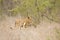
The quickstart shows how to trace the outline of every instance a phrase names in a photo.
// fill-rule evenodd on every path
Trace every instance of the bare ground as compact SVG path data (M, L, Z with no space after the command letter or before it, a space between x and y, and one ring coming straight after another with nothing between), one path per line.
M44 21L41 21L39 25L38 24L36 28L35 28L32 26L27 28L23 28L20 30L21 29L10 29L10 27L13 27L14 28L14 22L16 18L10 17L9 16L6 20L0 21L0 40L58 40L57 36L56 38L55 28L60 29L60 25L59 24L54 22L51 23L47 21L42 20Z

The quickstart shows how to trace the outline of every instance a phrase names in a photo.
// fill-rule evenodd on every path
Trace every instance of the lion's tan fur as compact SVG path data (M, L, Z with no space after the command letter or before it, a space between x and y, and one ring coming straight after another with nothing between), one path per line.
M32 19L29 17L27 17L23 19L16 19L15 22L15 27L19 27L17 28L21 27L25 27L31 24L32 23Z

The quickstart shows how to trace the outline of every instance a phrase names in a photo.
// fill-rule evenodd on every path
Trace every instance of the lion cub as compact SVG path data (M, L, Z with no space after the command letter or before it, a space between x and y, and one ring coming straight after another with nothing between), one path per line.
M31 26L32 20L30 17L27 17L23 19L16 19L15 22L15 27L19 27L17 28L21 27L19 28L24 27L26 28L27 26Z

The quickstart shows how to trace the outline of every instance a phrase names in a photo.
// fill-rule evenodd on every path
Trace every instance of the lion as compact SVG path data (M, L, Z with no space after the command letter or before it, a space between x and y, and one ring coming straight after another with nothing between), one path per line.
M31 17L27 17L23 19L16 19L15 22L15 27L19 27L17 28L21 27L19 28L23 27L26 28L27 26L31 26L32 21Z

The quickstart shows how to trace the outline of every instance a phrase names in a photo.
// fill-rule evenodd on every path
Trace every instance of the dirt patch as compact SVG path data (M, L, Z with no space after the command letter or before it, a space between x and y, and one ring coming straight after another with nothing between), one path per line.
M22 28L21 30L19 29L10 29L10 27L14 27L14 22L16 18L10 17L9 17L5 20L0 22L0 40L58 40L58 37L57 39L56 34L54 30L56 29L54 28L56 28L60 29L59 25L60 26L59 24L54 22L50 23L46 21L42 20L44 21L41 21L39 25L38 24L36 28L33 27L33 26L26 28Z

